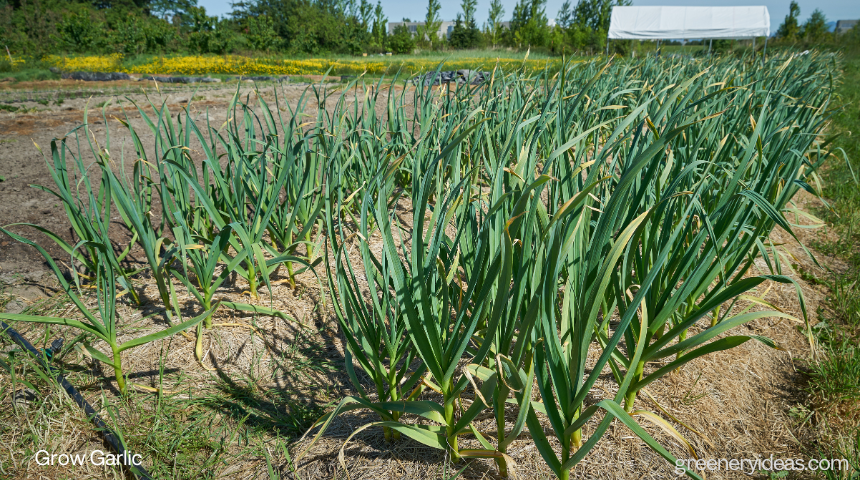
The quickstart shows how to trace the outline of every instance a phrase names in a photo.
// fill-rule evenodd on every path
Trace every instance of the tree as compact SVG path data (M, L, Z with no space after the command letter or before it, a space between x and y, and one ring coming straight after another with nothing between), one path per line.
M295 27L295 21L301 10L300 5L294 0L247 0L237 2L232 4L233 9L231 13L232 18L242 24L250 17L265 15L272 19L274 28L277 33L285 42L290 43L298 33Z
M80 7L69 14L63 15L62 21L58 22L57 27L57 38L64 50L71 52L79 53L90 52L96 49L98 40L103 37L102 31L105 27L99 22L94 22L90 15L90 11L84 7Z
M465 49L477 47L479 40L479 32L474 22L474 16L470 22L464 22L462 16L458 12L455 22L449 41L451 47L459 49Z
M573 22L581 26L587 26L594 32L608 32L612 7L617 6L626 6L632 4L632 0L580 0L573 11Z
M260 51L269 51L277 48L280 43L280 39L274 29L274 24L271 18L267 15L263 15L256 17L250 17L247 23L245 35L253 49Z
M557 25L564 29L569 28L573 23L573 11L571 10L570 1L566 0L562 5L557 17Z
M188 33L189 45L200 53L210 53L223 54L232 50L235 43L235 35L227 26L225 21L219 21L218 17L208 16L204 7L191 7L186 16L182 18L182 30ZM129 28L125 28L129 33L133 30Z
M588 47L588 44L591 33L590 27L585 26L581 26L573 22L565 31L565 36L568 43L575 51L580 51Z
M286 47L295 52L312 53L333 52L337 53L360 54L373 41L369 27L369 21L364 18L371 6L366 0L363 4L360 0L341 1L331 0L245 0L233 4L233 18L243 26L247 18L267 15L272 21L274 29Z
M800 13L800 8L795 0L790 3L790 8L789 15L786 16L783 23L778 28L776 35L778 38L791 41L796 39L800 31L798 20Z
M423 33L422 37L426 37L427 41L429 41L430 47L432 48L434 39L438 39L438 31L442 23L438 13L440 11L441 7L439 0L428 0L428 4L423 31L418 33Z
M386 27L388 19L384 14L380 1L378 1L374 11L374 18L372 30L372 36L376 44L381 48L385 48Z
M361 2L358 9L359 17L361 21L361 28L366 31L368 31L371 25L371 21L374 17L374 13L372 4L366 0L361 0Z
M465 24L475 24L475 16L477 0L462 0L461 7L463 11L463 19Z
M552 27L549 38L549 47L551 52L555 54L560 54L564 52L564 48L565 44L564 39L564 30L561 26L557 24L556 26Z
M803 37L808 42L814 42L822 40L828 34L828 28L826 24L826 17L820 9L815 9L811 16L803 25Z
M395 27L393 34L388 39L388 43L393 53L398 54L407 54L411 53L414 47L413 39L411 34L406 26L401 24Z
M208 16L205 7L191 7L188 12L188 15L182 19L182 23L181 25L184 31L191 32L206 32L214 30L215 27L218 21L218 18L213 16Z
M452 47L460 49L474 48L478 45L480 33L475 22L475 15L477 0L462 0L461 7L463 11L462 17L458 13L455 23L449 42Z
M488 26L491 39L494 49L500 37L502 27L501 23L505 10L500 0L491 0L489 12Z
M462 19L462 15L458 13L455 20L455 24L452 30L449 40L449 44L452 48L459 49L468 48L468 38L467 30L464 25Z
M190 9L197 6L197 0L151 0L149 8L150 12L152 15L170 20L172 17L177 16L182 17L183 15L187 15Z
M124 11L128 14L128 10L144 10L144 13L149 13L150 0L92 0L90 4L97 9L108 9L118 11Z
M548 44L550 31L547 25L547 19L545 13L545 8L546 0L520 0L515 6L511 23L511 29L518 47L529 46L545 46Z

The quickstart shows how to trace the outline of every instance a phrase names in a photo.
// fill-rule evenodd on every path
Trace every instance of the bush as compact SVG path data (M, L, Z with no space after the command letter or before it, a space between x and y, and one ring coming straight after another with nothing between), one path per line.
M474 22L463 22L459 14L458 15L453 30L450 37L449 44L452 48L461 49L470 49L478 46L480 39L480 32L474 24Z
M282 44L281 40L274 28L274 23L271 17L267 15L261 15L261 16L249 18L246 30L246 37L251 48L260 51L268 51L276 49Z
M79 53L98 50L101 45L99 40L105 37L99 33L104 32L104 27L101 22L94 21L90 16L89 10L85 8L80 8L79 10L63 16L62 20L57 27L57 38L62 46L70 52Z
M223 27L213 31L193 32L190 36L189 41L190 45L200 53L212 53L220 55L231 52L236 42L235 36L233 32Z
M395 28L394 33L389 40L389 45L392 52L396 54L410 54L414 48L414 41L406 26L401 25L396 27Z

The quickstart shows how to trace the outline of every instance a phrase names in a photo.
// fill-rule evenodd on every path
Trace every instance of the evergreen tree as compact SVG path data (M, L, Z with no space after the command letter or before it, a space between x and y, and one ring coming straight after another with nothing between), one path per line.
M458 48L474 48L478 46L480 33L476 25L475 16L477 0L462 0L461 7L463 11L463 21L460 27L463 29L462 42ZM455 23L455 31L457 27Z
M796 39L799 35L800 29L798 19L800 12L800 8L795 0L791 1L789 15L786 16L783 23L778 28L776 35L778 38L791 41Z
M475 48L478 44L480 39L479 37L480 33L475 23L476 0L463 0L462 4L463 14L458 13L454 25L449 42L452 47L460 49Z
M811 16L803 25L803 37L808 42L818 42L824 39L828 33L828 28L826 24L826 17L820 9L815 9Z
M455 19L455 24L452 30L449 40L449 44L452 48L459 49L468 48L468 34L462 20L462 15L458 13Z

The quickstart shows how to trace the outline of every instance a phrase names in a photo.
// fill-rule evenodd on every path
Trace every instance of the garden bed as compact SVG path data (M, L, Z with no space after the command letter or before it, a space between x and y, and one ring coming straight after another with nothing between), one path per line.
M143 457L148 469L188 479L200 472L234 478L259 478L273 471L305 479L328 478L342 474L337 454L349 434L376 418L364 412L341 415L297 466L292 460L309 442L296 440L316 419L346 395L356 394L344 367L344 339L331 308L328 288L310 271L297 276L295 289L283 270L273 277L273 289L260 288L260 299L253 299L241 278L217 294L226 301L251 303L285 312L289 319L220 309L214 316L216 327L205 337L203 361L194 363L194 336L175 336L137 348L124 356L125 369L134 383L162 393L138 389L123 399L115 389L112 373L81 351L72 350L60 359L70 379ZM637 402L642 408L671 415L700 458L800 457L805 454L796 442L791 412L803 399L796 359L810 355L808 341L793 320L766 316L738 328L745 334L768 336L782 348L778 351L756 342L700 358L648 386ZM0 113L0 224L29 222L57 232L73 242L65 213L53 195L29 187L30 183L51 186L44 160L33 143L47 153L52 139L59 138L83 122L84 99L70 99L59 105L34 104L32 113ZM10 405L0 422L8 426L0 435L0 463L18 477L61 476L69 472L63 467L42 467L22 459L35 445L29 438L52 438L50 448L89 452L100 444L90 425L56 392L41 383L35 400L19 401L23 386L5 390L4 404ZM353 477L441 478L467 464L448 465L446 454L405 438L388 444L377 427L355 436L346 447L345 464ZM0 238L0 279L3 283L4 309L58 316L74 314L74 307L61 292L39 253L4 236ZM593 451L572 472L575 478L665 478L674 475L672 467L617 421ZM156 139L130 101L119 99L89 111L90 131L102 143L109 125L113 158L128 154L125 174L132 174L132 140L117 119L132 123L146 149L151 149ZM174 115L187 105L193 118L207 116L215 128L233 118L228 107L236 85L227 84L201 92L190 89L165 93L164 101ZM145 303L135 308L125 298L118 307L123 322L120 341L165 328L156 283L145 274L134 280ZM789 234L776 228L770 240L782 245L796 263L795 271L786 270L801 286L812 318L822 296L821 288L804 282L798 271L823 273ZM552 475L527 434L510 445L511 469L521 478L546 478ZM756 289L762 300L797 318L803 317L794 288L783 283ZM39 348L59 336L70 339L76 335L66 327L16 326ZM646 430L677 457L690 457L682 445L662 429L643 421ZM607 367L589 397L592 404L615 394L617 388ZM350 258L355 265L362 263L357 246L365 240L375 252L383 249L380 237L354 237L347 244ZM470 460L461 478L484 478L496 468L491 460ZM178 284L176 296L185 319L202 311L187 289ZM280 100L295 108L306 88L284 84L279 89ZM112 218L111 240L123 246L131 238L118 218ZM396 204L397 214L405 225L412 223L413 205L403 199ZM483 416L474 421L478 431L493 431L493 416ZM89 468L86 475L111 479L119 470ZM41 242L58 262L67 261L68 255L48 242ZM795 197L805 211L817 200L803 191ZM145 265L140 249L130 251L128 265ZM388 111L383 95L372 107L379 116ZM767 265L758 261L749 275L768 274ZM271 89L260 91L268 105L277 105ZM460 448L481 448L477 441L463 439ZM143 92L128 95L142 106L147 104ZM254 94L251 86L240 83L240 96ZM584 425L586 434L595 430L599 417ZM189 155L199 165L204 153L192 150ZM14 231L36 238L35 232L18 226ZM708 478L737 478L731 473L719 472ZM318 108L311 102L303 111L315 116ZM361 101L361 93L345 96L347 102ZM592 366L599 353L596 348L588 354ZM800 230L801 242L813 234ZM552 426L543 418L545 432Z

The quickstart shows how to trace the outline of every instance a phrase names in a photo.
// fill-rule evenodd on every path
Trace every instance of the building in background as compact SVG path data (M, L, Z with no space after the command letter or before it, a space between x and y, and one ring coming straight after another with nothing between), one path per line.
M424 26L426 22L388 22L388 34L393 35L396 27L403 25L405 25L413 37L417 34L418 30ZM455 22L451 21L442 21L439 29L437 33L437 38L441 38L443 35L449 39L454 27Z
M860 20L837 20L835 31L838 35L844 33L853 28Z

